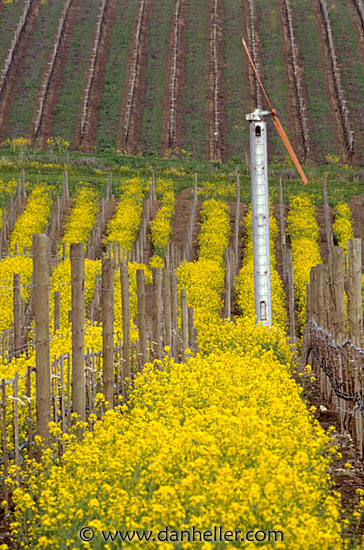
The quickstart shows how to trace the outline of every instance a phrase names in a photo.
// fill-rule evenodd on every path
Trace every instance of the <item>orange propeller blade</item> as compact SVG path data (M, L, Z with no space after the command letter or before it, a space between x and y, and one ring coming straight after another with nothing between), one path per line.
M289 154L301 177L304 183L307 184L307 179L305 175L297 157L281 124L279 120L275 110L273 109L260 78L248 49L244 38L242 38L242 43L243 45L251 65L259 83L266 101L273 116L274 124Z

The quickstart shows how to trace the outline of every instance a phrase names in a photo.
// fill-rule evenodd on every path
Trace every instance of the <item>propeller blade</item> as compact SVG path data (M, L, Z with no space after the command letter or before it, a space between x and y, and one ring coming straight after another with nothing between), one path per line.
M274 124L287 150L302 179L305 185L308 181L305 175L297 157L281 124L279 120L275 110L273 109L260 78L248 49L244 38L242 38L242 43L243 45L251 65L259 83L269 108L273 116Z
M301 177L305 185L308 181L299 162L286 134L276 114L272 112L273 116L274 124L287 150Z

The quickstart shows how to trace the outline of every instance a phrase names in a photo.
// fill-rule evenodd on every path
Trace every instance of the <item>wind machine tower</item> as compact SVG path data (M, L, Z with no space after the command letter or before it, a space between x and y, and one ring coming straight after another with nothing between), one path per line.
M267 129L265 117L271 114L276 128L289 154L305 184L307 184L307 179L278 118L276 112L272 107L259 76L244 39L241 40L270 110L265 112L259 105L251 114L246 115L249 125L252 202L253 261L254 265L254 290L256 323L272 326L272 309L271 286L269 231L269 209L268 176Z

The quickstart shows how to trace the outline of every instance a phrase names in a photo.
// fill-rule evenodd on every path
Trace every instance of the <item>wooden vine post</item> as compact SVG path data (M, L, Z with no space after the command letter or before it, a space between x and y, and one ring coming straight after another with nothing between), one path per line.
M129 293L129 279L128 264L125 258L125 253L124 258L120 265L121 292L122 310L123 347L123 384L126 378L131 379L130 356L130 316Z
M162 291L161 268L153 268L152 272L153 276L153 297L154 301L153 306L153 359L161 359L161 309Z
M140 366L142 366L148 361L147 348L146 325L145 315L146 315L145 286L145 276L144 269L138 269L136 274L137 276L137 297L138 319L139 341Z
M171 304L171 273L168 267L165 267L163 271L163 310L164 316L165 338L165 345L171 350L167 353L171 357L172 340L172 327Z
M234 254L235 260L233 268L234 275L238 274L239 262L239 257L238 253L239 249L239 235L240 213L240 173L237 169L236 180L236 204L234 236Z
M344 282L344 263L343 248L338 246L333 246L332 249L329 267L331 284L330 283L331 297L331 329L334 340L338 344L343 343L346 335L345 330L345 305ZM338 374L338 380L342 388L344 377L342 355L339 354L334 357L335 370ZM338 398L334 395L334 402L339 413L340 421L340 428L342 432L344 428L346 402L344 401L339 408Z
M70 246L71 270L72 296L72 308L71 312L72 328L72 394L73 412L78 415L78 420L85 421L85 382L84 359L84 314L85 310L84 295L84 247L82 243L72 243Z
M48 238L42 234L34 234L32 243L33 265L33 309L35 320L36 373L36 407L37 433L42 439L42 444L39 449L38 459L41 458L42 450L49 447L49 429L48 425L51 420L51 397L50 364L49 321L49 252L50 250Z
M182 343L182 347L181 358L183 362L185 359L185 353L187 349L189 344L188 339L188 318L187 295L187 291L184 287L180 292L181 302L181 321Z
M333 240L332 227L330 217L330 211L328 202L327 191L327 183L326 178L324 178L323 185L323 201L324 213L325 227L326 237L328 248L328 253L330 258L333 244Z
M59 330L60 326L60 322L61 304L61 298L60 291L55 291L54 294L54 335Z
M361 239L350 239L348 242L348 316L349 338L357 347L362 346L363 336L363 325L362 302L361 279Z
M113 264L112 259L104 259L102 267L102 310L103 344L103 390L104 396L109 408L113 408L114 394L114 285Z
M288 278L287 267L287 254L286 237L284 223L284 212L283 195L282 178L283 177L279 176L279 202L280 224L281 248L282 259L283 281L285 284Z
M21 332L21 295L20 274L13 274L13 302L14 324L14 332L13 353L13 357L19 357L21 350L22 335Z

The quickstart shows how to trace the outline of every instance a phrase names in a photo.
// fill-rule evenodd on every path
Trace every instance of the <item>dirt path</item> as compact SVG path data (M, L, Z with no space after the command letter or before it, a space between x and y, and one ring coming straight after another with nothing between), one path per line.
M330 61L330 55L327 37L322 15L317 0L310 0L313 12L315 16L315 22L317 31L322 69L325 77L326 93L330 107L330 111L333 135L336 142L336 146L341 158L348 161L348 154L345 144L343 127L340 116L339 104L337 98L334 79Z
M261 77L263 77L259 61L262 57L262 49L259 37L258 24L254 0L242 0L244 28L244 35L251 55ZM245 111L248 113L252 112L258 104L261 104L261 96L259 88L257 85L255 76L252 67L248 61L246 64L246 74L245 81L247 82L246 101Z
M175 212L172 222L172 228L171 243L175 245L181 252L182 255L185 250L190 219L192 208L192 202L193 188L186 188L176 197ZM202 205L202 201L197 201L196 212L193 230L192 249L192 261L198 258L198 248L197 239L200 228L200 224L201 220L200 216L200 212Z
M136 17L134 23L132 36L133 36L130 46L128 62L126 74L123 102L121 111L117 144L118 149L125 153L132 154L137 154L140 141L140 132L146 93L146 70L149 44L150 22L153 4L151 0L139 0Z
M352 508L353 504L357 499L356 490L359 488L364 489L364 472L363 463L353 443L351 436L347 433L340 433L340 420L335 412L330 411L330 407L320 392L319 384L317 381L313 384L308 396L309 407L314 406L316 409L314 413L314 417L320 424L322 428L326 431L333 425L336 429L333 438L335 443L338 447L338 452L342 454L340 458L335 458L331 463L329 470L331 478L334 483L333 490L338 491L341 496L341 501L343 512L341 520L348 516L347 510ZM364 532L364 518L362 515L358 531L361 536ZM299 386L300 382L296 374L294 377ZM349 534L354 535L352 526L349 530ZM349 469L344 467L348 462L351 466Z
M50 79L47 94L45 98L42 118L40 124L37 137L40 147L44 147L47 141L53 134L52 129L53 113L63 86L64 74L69 54L71 38L76 24L82 12L82 4L81 0L73 0L66 18L62 36L60 40L57 56L55 60L53 72ZM41 94L42 86L46 79L46 73L48 65L47 63L38 97L35 103L31 128L34 128L34 124L37 116ZM50 52L49 60L52 58Z
M277 11L279 16L282 41L282 51L284 62L285 78L286 84L288 112L290 124L290 133L293 147L300 161L304 162L309 159L315 161L314 156L309 152L307 141L305 135L304 121L302 119L299 100L299 92L297 88L294 65L295 64L301 76L303 73L303 69L296 41L294 50L292 53L292 42L289 29L288 13L284 2L277 0ZM303 86L301 92L306 105L308 104L307 98L307 94Z
M185 112L184 99L185 95L184 90L186 83L186 60L187 43L186 36L188 8L189 4L188 0L174 0L169 32L167 65L163 117L162 139L161 150L162 155L166 154L168 150L175 151L181 149L184 135L184 120Z
M8 75L7 81L0 103L0 140L4 140L8 132L8 120L13 102L16 98L20 80L20 75L22 71L27 51L31 42L32 37L36 29L38 17L40 13L42 3L41 0L34 0L33 4L30 10L27 22L21 35L14 53L13 60Z
M80 148L87 153L93 150L96 137L98 118L98 110L102 97L104 86L104 81L110 45L110 40L111 30L115 22L116 16L116 9L118 0L109 0L105 10L101 31L99 46L95 63L93 80L90 90L87 114L83 139L80 133L81 118L84 102L86 95L85 91L88 80L90 68L92 64L92 57L96 31L96 26L95 28L89 53L88 61L85 73L85 80L75 128L75 134L73 148Z
M353 128L355 133L355 148L353 160L353 164L362 166L364 157L364 115L362 105L362 100L357 78L355 78L355 68L353 65L352 52L351 48L347 46L345 49L345 62L350 68L350 82L345 85L347 87L355 93L355 99L357 107L354 118L352 117ZM357 44L359 56L358 56L362 71L364 73L364 20L362 21L356 8L353 0L344 0L344 2L350 17L358 39ZM347 32L347 29L342 29L343 32Z
M224 18L222 3L217 0L209 0L206 60L206 156L207 160L216 160L224 163L226 159L226 148L225 139L227 130L226 125L225 102L226 104L226 93L224 85L224 76L223 72L224 62L223 22Z

